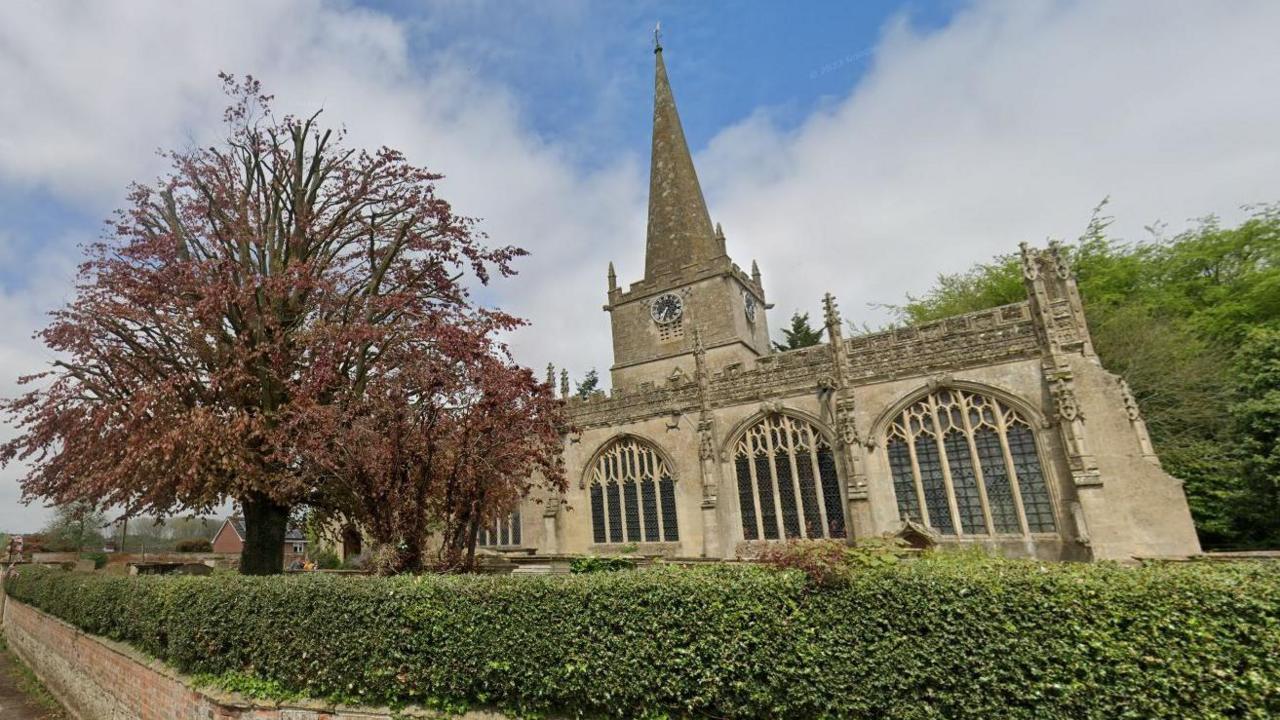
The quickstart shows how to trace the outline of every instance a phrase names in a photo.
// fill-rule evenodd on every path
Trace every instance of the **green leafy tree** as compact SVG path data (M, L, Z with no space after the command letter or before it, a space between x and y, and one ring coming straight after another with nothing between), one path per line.
M1239 511L1247 529L1244 539L1247 543L1260 545L1273 544L1280 535L1280 327L1259 327L1250 331L1239 352L1240 401L1233 406L1232 415L1240 440L1242 486L1239 495Z
M593 368L587 372L582 381L576 383L576 395L582 399L586 399L593 393L597 391L599 383L599 376L597 370Z
M797 311L792 315L790 327L782 330L786 341L782 343L774 342L774 348L778 351L783 352L816 345L822 342L823 338L822 330L812 328L809 323L809 314Z
M54 515L43 531L48 549L55 551L70 552L82 552L87 548L100 549L103 543L102 529L106 524L105 516L92 504L86 501L75 501L56 508Z
M1139 402L1165 469L1183 480L1201 538L1207 548L1280 545L1280 526L1266 523L1259 513L1276 507L1273 490L1280 469L1264 462L1265 415L1265 361L1247 359L1265 356L1266 337L1257 329L1272 326L1280 316L1280 205L1260 206L1237 227L1223 227L1216 218L1204 218L1187 230L1169 237L1157 226L1148 241L1131 243L1111 237L1103 200L1078 241L1064 248L1076 273L1096 350L1108 369L1125 377ZM914 324L1026 299L1017 254L1005 254L958 274L940 276L933 289L893 309L899 322ZM1257 423L1261 439L1251 444L1250 423Z

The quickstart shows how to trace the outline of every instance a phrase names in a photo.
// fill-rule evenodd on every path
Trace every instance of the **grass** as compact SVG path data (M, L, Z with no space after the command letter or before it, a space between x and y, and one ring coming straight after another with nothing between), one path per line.
M40 720L70 720L70 716L66 712L62 706L37 677L15 654L9 652L6 641L0 636L0 656L6 656L9 661L9 674L18 690L33 700L43 711Z

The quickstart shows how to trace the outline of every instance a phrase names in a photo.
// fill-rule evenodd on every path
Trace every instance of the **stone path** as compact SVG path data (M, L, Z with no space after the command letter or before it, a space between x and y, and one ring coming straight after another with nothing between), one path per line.
M25 693L19 686L19 670L11 654L0 646L0 718L7 720L53 720L64 717L59 713L51 712Z

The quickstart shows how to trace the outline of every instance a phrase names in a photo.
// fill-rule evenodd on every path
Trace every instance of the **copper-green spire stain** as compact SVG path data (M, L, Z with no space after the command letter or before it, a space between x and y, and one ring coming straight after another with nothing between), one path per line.
M685 265L704 262L721 255L680 121L663 60L662 48L659 44L655 47L656 69L649 208L646 253L646 278L654 278L676 270Z

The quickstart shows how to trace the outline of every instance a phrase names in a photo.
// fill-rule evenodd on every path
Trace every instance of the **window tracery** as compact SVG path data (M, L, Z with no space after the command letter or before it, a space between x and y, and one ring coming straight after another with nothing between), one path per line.
M782 414L771 414L748 428L737 442L734 455L744 540L792 538L842 538L846 536L845 519L833 449L823 434L808 421Z
M626 437L614 441L598 456L593 467L589 491L591 508L593 538L595 543L675 542L679 540L674 482L671 471L653 446L634 438Z
M886 432L886 450L900 517L928 525L942 535L997 535L1056 532L1052 502L1037 451L1034 429L1023 415L1003 402L979 393L956 389L939 389L910 405L895 418Z
M478 531L476 543L478 547L513 547L521 545L521 531L520 512L517 510L512 513L497 519L487 527L482 528Z

